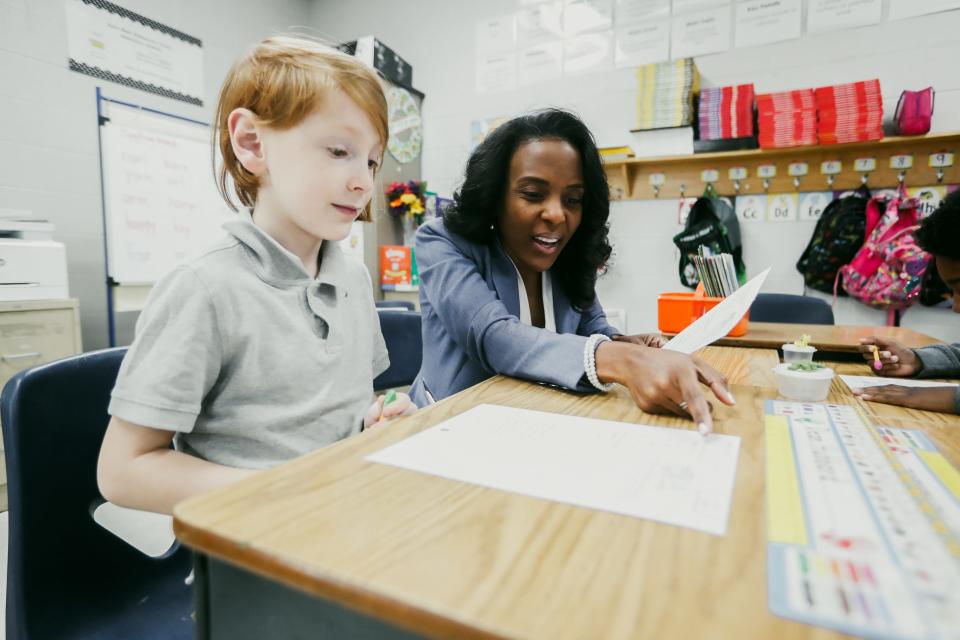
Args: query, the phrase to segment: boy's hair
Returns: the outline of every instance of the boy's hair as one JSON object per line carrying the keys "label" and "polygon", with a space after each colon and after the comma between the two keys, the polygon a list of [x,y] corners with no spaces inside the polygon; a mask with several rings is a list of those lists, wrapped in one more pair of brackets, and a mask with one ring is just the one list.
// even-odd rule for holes
{"label": "boy's hair", "polygon": [[915,239],[922,249],[936,256],[941,256],[954,259],[960,259],[960,191],[954,191],[943,199],[937,210],[922,221],[920,229],[915,233]]}
{"label": "boy's hair", "polygon": [[[246,108],[253,112],[261,124],[282,131],[295,126],[321,106],[332,91],[340,89],[367,114],[382,144],[386,146],[388,134],[387,104],[382,85],[375,72],[355,57],[316,41],[298,36],[275,36],[266,38],[235,63],[227,74],[219,94],[213,131],[214,145],[219,147],[224,162],[219,170],[215,169],[218,188],[230,208],[237,211],[228,186],[228,175],[233,179],[233,192],[243,206],[251,207],[255,205],[260,184],[257,177],[245,169],[234,154],[227,120],[231,112],[238,108]],[[369,208],[360,219],[369,221]]]}

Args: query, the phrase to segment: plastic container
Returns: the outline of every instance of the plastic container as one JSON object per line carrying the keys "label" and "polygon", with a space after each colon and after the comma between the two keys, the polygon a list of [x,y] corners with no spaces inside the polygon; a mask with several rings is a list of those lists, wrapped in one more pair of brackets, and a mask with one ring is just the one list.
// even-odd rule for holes
{"label": "plastic container", "polygon": [[776,377],[780,395],[791,400],[810,402],[826,400],[832,380],[835,374],[833,369],[826,367],[812,371],[791,371],[789,363],[782,363],[773,368]]}
{"label": "plastic container", "polygon": [[809,346],[801,347],[791,343],[782,344],[783,357],[783,361],[788,364],[796,362],[812,362],[814,354],[817,350],[814,346]]}
{"label": "plastic container", "polygon": [[[675,334],[680,332],[711,309],[724,300],[724,298],[706,297],[701,283],[695,292],[670,292],[660,294],[657,299],[658,309],[658,328],[662,333]],[[736,337],[744,335],[748,329],[749,313],[748,311],[727,335],[731,337]]]}

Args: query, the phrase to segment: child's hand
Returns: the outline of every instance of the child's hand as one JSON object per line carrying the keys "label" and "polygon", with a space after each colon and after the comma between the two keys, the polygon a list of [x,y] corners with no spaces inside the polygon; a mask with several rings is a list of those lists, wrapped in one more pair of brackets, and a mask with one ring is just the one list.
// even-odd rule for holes
{"label": "child's hand", "polygon": [[649,334],[619,335],[614,337],[613,340],[623,342],[627,342],[644,346],[656,348],[661,348],[666,344],[667,340],[662,335],[654,333]]}
{"label": "child's hand", "polygon": [[[875,374],[885,376],[906,377],[916,375],[922,368],[922,363],[916,355],[913,350],[891,339],[872,336],[860,339],[859,350]],[[882,368],[877,371],[874,367],[874,361],[873,348],[874,344],[878,349]]]}
{"label": "child's hand", "polygon": [[883,386],[867,387],[853,392],[854,394],[864,400],[902,406],[910,408],[947,413],[955,413],[955,403],[956,391],[955,387],[933,387],[925,388],[907,387],[899,385],[885,385]]}
{"label": "child's hand", "polygon": [[370,407],[364,418],[364,429],[370,428],[388,420],[401,416],[409,415],[415,412],[418,408],[412,401],[408,395],[404,393],[397,393],[394,400],[384,406],[386,396],[378,396],[376,400]]}

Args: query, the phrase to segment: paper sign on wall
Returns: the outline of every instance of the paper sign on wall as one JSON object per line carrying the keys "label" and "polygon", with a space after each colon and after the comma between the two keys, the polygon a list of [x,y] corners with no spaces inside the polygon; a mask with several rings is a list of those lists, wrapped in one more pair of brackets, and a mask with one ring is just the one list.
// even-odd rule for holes
{"label": "paper sign on wall", "polygon": [[618,68],[631,67],[662,62],[669,59],[670,31],[670,22],[666,19],[660,20],[651,20],[642,24],[638,24],[617,29],[615,39],[615,63]]}
{"label": "paper sign on wall", "polygon": [[512,90],[516,88],[517,82],[517,57],[515,53],[497,53],[479,56],[477,60],[475,84],[476,91],[481,94]]}
{"label": "paper sign on wall", "polygon": [[669,18],[671,5],[669,0],[616,0],[614,18],[616,27],[623,27],[649,21]]}
{"label": "paper sign on wall", "polygon": [[692,57],[724,51],[730,48],[732,31],[731,6],[722,6],[717,8],[693,12],[685,15],[673,16],[671,26],[671,58]]}
{"label": "paper sign on wall", "polygon": [[518,85],[523,86],[528,86],[556,79],[561,76],[562,42],[557,41],[531,46],[518,53],[517,68]]}
{"label": "paper sign on wall", "polygon": [[586,32],[608,30],[613,26],[613,0],[565,0],[563,12],[564,33],[568,38]]}
{"label": "paper sign on wall", "polygon": [[822,32],[875,24],[880,23],[882,12],[882,0],[810,0],[808,7],[807,28],[808,32]]}
{"label": "paper sign on wall", "polygon": [[798,194],[794,193],[784,193],[780,194],[772,194],[768,196],[767,222],[789,222],[797,220],[798,204]]}
{"label": "paper sign on wall", "polygon": [[739,48],[766,44],[799,38],[801,34],[801,0],[748,0],[736,4],[735,27],[735,46]]}
{"label": "paper sign on wall", "polygon": [[75,71],[166,97],[197,105],[203,105],[203,52],[201,40],[155,21],[107,2],[88,3],[80,0],[68,0],[65,5],[69,59],[69,68]]}
{"label": "paper sign on wall", "polygon": [[737,196],[735,202],[736,204],[735,209],[738,219],[743,223],[761,222],[765,222],[767,207],[767,195],[763,194],[752,194]]}
{"label": "paper sign on wall", "polygon": [[804,221],[819,220],[824,210],[830,203],[833,199],[833,192],[807,192],[800,194],[799,205],[799,220]]}
{"label": "paper sign on wall", "polygon": [[563,70],[566,75],[582,73],[591,71],[612,69],[613,60],[613,37],[611,31],[596,33],[587,33],[565,40],[563,46]]}
{"label": "paper sign on wall", "polygon": [[516,27],[514,15],[507,15],[478,22],[476,26],[476,37],[477,51],[481,53],[494,53],[512,51],[516,43]]}

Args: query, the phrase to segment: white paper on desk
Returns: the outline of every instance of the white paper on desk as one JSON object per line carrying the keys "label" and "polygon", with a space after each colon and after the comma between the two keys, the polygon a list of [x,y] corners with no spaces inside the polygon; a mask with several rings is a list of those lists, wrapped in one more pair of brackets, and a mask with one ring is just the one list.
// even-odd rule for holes
{"label": "white paper on desk", "polygon": [[942,382],[923,380],[869,376],[840,375],[840,377],[851,390],[859,390],[868,387],[890,385],[896,385],[906,387],[926,388],[939,387],[956,387],[957,383]]}
{"label": "white paper on desk", "polygon": [[694,322],[668,342],[663,348],[689,354],[694,353],[726,335],[740,320],[751,306],[770,271],[769,267],[763,271]]}
{"label": "white paper on desk", "polygon": [[370,461],[529,496],[692,528],[717,535],[725,534],[736,469],[740,437],[718,434],[702,437],[697,431],[624,423],[483,404],[367,457]]}

